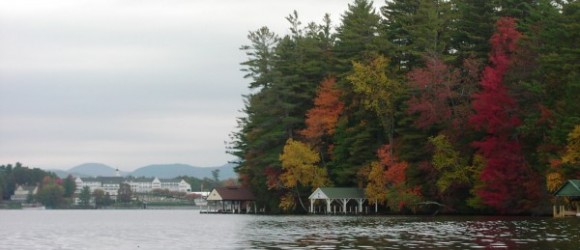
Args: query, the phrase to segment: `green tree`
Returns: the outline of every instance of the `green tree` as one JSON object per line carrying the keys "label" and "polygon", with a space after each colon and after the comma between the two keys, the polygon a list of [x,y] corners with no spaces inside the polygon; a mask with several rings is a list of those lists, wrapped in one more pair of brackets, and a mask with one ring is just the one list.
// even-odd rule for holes
{"label": "green tree", "polygon": [[58,184],[56,180],[52,178],[47,176],[45,177],[41,186],[37,194],[36,200],[43,204],[46,208],[57,208],[64,204],[64,200],[63,196],[64,194],[64,188]]}
{"label": "green tree", "polygon": [[246,61],[241,63],[241,65],[246,66],[241,70],[247,74],[243,78],[251,78],[252,80],[249,86],[251,88],[257,88],[268,87],[273,81],[273,77],[272,72],[273,64],[274,49],[279,40],[277,35],[264,26],[258,30],[249,32],[247,37],[250,41],[252,45],[244,45],[239,49],[245,52],[249,59]]}
{"label": "green tree", "polygon": [[412,53],[419,59],[414,66],[420,66],[422,61],[421,58],[427,55],[440,55],[444,57],[449,54],[451,37],[451,30],[450,25],[453,21],[454,17],[452,11],[452,3],[448,0],[420,0],[420,4],[414,17],[413,28],[409,30],[413,40]]}
{"label": "green tree", "polygon": [[411,33],[409,29],[413,23],[413,19],[419,7],[419,0],[414,0],[410,1],[404,0],[395,0],[391,1],[385,1],[386,5],[381,8],[381,12],[384,17],[382,25],[382,30],[381,34],[386,42],[387,41],[390,46],[388,53],[392,60],[393,68],[397,71],[402,72],[406,72],[410,70],[411,65],[414,65],[416,56],[409,53],[410,47],[413,42]]}
{"label": "green tree", "polygon": [[105,206],[105,192],[101,189],[95,189],[92,194],[93,198],[94,196],[95,206],[96,208],[100,208]]}
{"label": "green tree", "polygon": [[[330,66],[328,55],[332,40],[329,35],[330,25],[327,17],[323,26],[312,23],[303,26],[298,18],[298,14],[295,12],[286,18],[290,24],[290,33],[279,40],[271,49],[272,60],[269,61],[268,71],[263,67],[253,67],[256,73],[250,76],[256,81],[261,80],[261,76],[268,76],[268,83],[257,88],[255,92],[245,97],[246,104],[244,111],[248,116],[238,119],[238,125],[239,131],[232,134],[232,142],[228,151],[240,159],[239,165],[236,169],[244,185],[251,187],[259,198],[258,203],[264,204],[270,209],[278,209],[279,195],[271,193],[267,188],[267,182],[266,169],[281,171],[279,156],[287,139],[295,137],[298,131],[305,129],[304,118],[308,110],[312,107],[318,83],[324,79]],[[248,62],[260,59],[254,54],[249,54]]]}
{"label": "green tree", "polygon": [[[495,6],[499,16],[510,17],[516,18],[520,20],[524,20],[528,18],[533,10],[534,7],[538,4],[539,0],[499,0],[495,2],[496,6]],[[558,2],[556,1],[552,1],[553,3]]]}
{"label": "green tree", "polygon": [[430,55],[441,56],[449,54],[450,50],[451,30],[450,25],[453,20],[452,6],[450,1],[440,0],[397,0],[393,1],[388,1],[386,6],[382,7],[382,13],[385,17],[383,28],[383,35],[387,41],[391,44],[391,49],[386,53],[393,58],[392,64],[396,70],[403,73],[412,69],[413,67],[422,66],[424,56]]}
{"label": "green tree", "polygon": [[90,189],[88,186],[84,186],[81,190],[78,197],[80,202],[79,205],[84,208],[88,208],[90,206],[91,194]]}
{"label": "green tree", "polygon": [[355,0],[353,4],[348,4],[348,10],[342,16],[342,24],[337,28],[336,41],[334,49],[337,60],[337,69],[340,74],[350,71],[352,67],[352,61],[362,61],[384,49],[380,41],[379,36],[380,17],[376,12],[371,2],[366,0]]}
{"label": "green tree", "polygon": [[537,17],[541,20],[537,25],[539,30],[537,39],[541,42],[533,47],[538,53],[539,66],[534,72],[533,78],[537,79],[539,86],[540,97],[544,106],[550,111],[553,118],[546,139],[556,145],[565,145],[569,131],[573,130],[575,125],[580,124],[580,103],[577,99],[580,92],[580,63],[580,49],[577,42],[580,38],[580,1],[568,1],[559,9],[552,6],[536,11],[547,15]]}
{"label": "green tree", "polygon": [[0,201],[3,200],[5,186],[6,186],[5,180],[5,176],[3,172],[3,169],[0,169]]}
{"label": "green tree", "polygon": [[0,187],[2,199],[10,199],[10,197],[14,192],[17,185],[37,185],[43,182],[44,177],[48,176],[52,178],[56,178],[56,174],[49,172],[36,168],[30,168],[25,166],[21,163],[18,162],[14,165],[10,164],[4,165],[0,165]]}
{"label": "green tree", "polygon": [[344,109],[337,121],[337,125],[331,142],[327,143],[331,146],[332,158],[327,164],[331,177],[336,185],[343,186],[352,186],[357,185],[357,173],[371,162],[375,157],[374,153],[379,145],[383,143],[384,133],[377,118],[373,116],[373,112],[361,107],[363,98],[354,92],[351,82],[346,77],[353,72],[353,61],[366,62],[384,50],[384,44],[379,38],[380,17],[376,12],[371,2],[364,0],[359,0],[349,5],[347,10],[342,16],[341,25],[337,28],[334,52],[336,62],[337,86],[342,93],[341,98],[344,103]]}
{"label": "green tree", "polygon": [[121,183],[117,194],[117,201],[123,203],[129,203],[131,202],[133,197],[133,193],[129,184],[125,183]]}
{"label": "green tree", "polygon": [[105,207],[112,205],[114,202],[111,197],[109,193],[107,191],[107,194],[106,192],[103,200],[103,204],[101,204]]}
{"label": "green tree", "polygon": [[216,170],[212,170],[211,172],[213,179],[215,182],[219,182],[219,176],[220,170],[218,169],[214,169]]}
{"label": "green tree", "polygon": [[16,184],[13,172],[13,166],[10,164],[5,165],[7,166],[3,166],[3,170],[5,178],[4,178],[3,199],[8,200],[14,192],[16,188]]}
{"label": "green tree", "polygon": [[457,18],[451,25],[454,32],[451,34],[452,38],[450,42],[452,48],[455,52],[456,58],[456,65],[461,65],[465,59],[472,57],[479,61],[482,65],[487,63],[488,54],[490,50],[489,39],[494,31],[494,25],[496,18],[493,1],[467,0],[451,0],[452,4],[456,6]]}
{"label": "green tree", "polygon": [[73,176],[69,174],[66,179],[64,179],[63,183],[64,193],[64,197],[69,198],[73,196],[76,190],[76,184],[75,180]]}

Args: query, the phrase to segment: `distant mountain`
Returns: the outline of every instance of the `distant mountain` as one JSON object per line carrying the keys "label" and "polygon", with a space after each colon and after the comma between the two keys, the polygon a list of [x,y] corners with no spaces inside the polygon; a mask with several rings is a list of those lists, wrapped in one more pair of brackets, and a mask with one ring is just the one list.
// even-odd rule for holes
{"label": "distant mountain", "polygon": [[[156,165],[150,165],[139,168],[132,172],[120,172],[121,176],[147,177],[172,178],[179,176],[190,176],[202,179],[205,178],[213,178],[212,171],[219,170],[219,179],[222,180],[230,178],[237,178],[237,176],[233,169],[235,165],[233,164],[227,164],[217,167],[199,167],[183,164],[158,164]],[[50,170],[62,178],[66,178],[70,174],[74,176],[85,177],[110,176],[116,176],[116,168],[100,163],[87,163],[72,168],[67,171],[59,170]]]}
{"label": "distant mountain", "polygon": [[204,178],[213,178],[212,171],[219,170],[219,179],[222,180],[230,178],[236,178],[236,175],[233,169],[234,165],[232,164],[228,164],[218,167],[195,167],[190,165],[182,164],[160,164],[158,165],[152,165],[146,166],[138,169],[128,174],[137,177],[148,177],[169,178],[173,178],[179,176],[190,176],[203,179]]}
{"label": "distant mountain", "polygon": [[70,174],[77,176],[86,177],[109,176],[115,176],[116,174],[116,168],[103,164],[99,163],[86,163],[72,168],[67,171]]}

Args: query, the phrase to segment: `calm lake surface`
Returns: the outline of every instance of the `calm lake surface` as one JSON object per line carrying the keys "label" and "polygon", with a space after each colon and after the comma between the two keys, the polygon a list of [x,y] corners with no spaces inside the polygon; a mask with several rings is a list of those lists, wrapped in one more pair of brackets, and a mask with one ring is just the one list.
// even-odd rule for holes
{"label": "calm lake surface", "polygon": [[580,218],[552,219],[548,218],[512,217],[380,216],[287,216],[199,214],[197,210],[5,210],[0,210],[0,249],[168,249],[392,249],[489,249],[493,248],[516,249],[580,249]]}

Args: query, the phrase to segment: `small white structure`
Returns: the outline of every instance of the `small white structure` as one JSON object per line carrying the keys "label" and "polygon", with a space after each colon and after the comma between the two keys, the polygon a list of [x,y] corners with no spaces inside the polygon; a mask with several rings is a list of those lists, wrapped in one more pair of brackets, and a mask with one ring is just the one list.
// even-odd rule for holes
{"label": "small white structure", "polygon": [[[363,203],[367,200],[364,194],[364,190],[357,188],[331,187],[321,187],[323,188],[318,188],[309,196],[310,204],[310,213],[316,213],[314,205],[317,200],[324,200],[326,203],[326,209],[323,211],[327,214],[341,212],[345,214],[348,212],[355,213],[359,213],[363,212]],[[349,201],[355,201],[357,206],[350,210],[348,206]],[[341,206],[336,207],[332,204],[337,203]]]}

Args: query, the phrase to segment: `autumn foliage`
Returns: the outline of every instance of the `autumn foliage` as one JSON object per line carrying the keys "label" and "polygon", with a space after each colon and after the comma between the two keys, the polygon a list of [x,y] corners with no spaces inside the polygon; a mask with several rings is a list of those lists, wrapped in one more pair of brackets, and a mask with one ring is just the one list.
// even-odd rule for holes
{"label": "autumn foliage", "polygon": [[380,161],[380,164],[386,167],[386,169],[384,173],[384,177],[387,183],[391,185],[397,185],[405,183],[406,178],[406,174],[405,172],[408,166],[407,162],[402,161],[401,163],[396,157],[392,155],[391,150],[391,145],[385,145],[378,149],[378,157]]}
{"label": "autumn foliage", "polygon": [[524,158],[520,143],[512,137],[517,127],[521,122],[517,114],[517,104],[509,94],[503,83],[506,72],[510,65],[511,54],[516,48],[517,42],[521,35],[516,29],[514,18],[503,18],[497,20],[497,30],[490,40],[492,48],[490,59],[491,65],[485,68],[481,82],[482,90],[473,96],[473,108],[475,112],[470,118],[469,122],[477,130],[483,131],[486,135],[482,140],[472,143],[486,160],[486,165],[482,171],[480,177],[484,184],[477,192],[485,204],[494,208],[503,213],[516,213],[527,209],[537,198],[539,192],[531,171]]}
{"label": "autumn foliage", "polygon": [[411,186],[406,182],[407,178],[406,172],[409,165],[406,161],[400,161],[392,152],[391,145],[387,144],[378,149],[377,153],[379,160],[379,165],[385,169],[383,173],[382,178],[384,179],[387,204],[390,209],[394,211],[399,211],[409,205],[418,203],[421,199],[420,186]]}
{"label": "autumn foliage", "polygon": [[[288,191],[281,201],[280,207],[286,210],[293,206],[293,197],[299,201],[303,209],[307,210],[302,201],[301,191],[310,192],[316,188],[328,185],[329,181],[327,175],[326,169],[320,167],[316,165],[320,159],[319,155],[306,144],[289,138],[284,148],[283,152],[280,156],[280,160],[282,165],[282,172],[279,177],[281,183],[278,187]],[[266,174],[269,175],[268,182],[269,187],[274,187],[272,176],[275,176],[271,170]]]}
{"label": "autumn foliage", "polygon": [[344,108],[344,103],[340,100],[341,92],[336,86],[336,78],[331,77],[324,80],[321,84],[317,92],[317,95],[314,101],[314,107],[307,112],[305,123],[307,128],[300,132],[307,140],[317,141],[324,135],[330,135],[334,134],[337,121]]}
{"label": "autumn foliage", "polygon": [[290,23],[289,34],[275,34],[265,27],[249,34],[251,45],[241,47],[248,57],[242,64],[253,92],[245,97],[244,114],[238,120],[238,131],[234,132],[227,150],[240,160],[236,170],[243,182],[257,194],[257,203],[274,213],[282,209],[293,210],[301,207],[313,188],[324,185],[340,187],[364,187],[369,203],[376,203],[378,211],[433,212],[471,214],[484,213],[527,214],[546,210],[550,194],[568,179],[580,178],[579,127],[580,116],[578,74],[579,6],[578,1],[559,1],[557,6],[542,0],[533,4],[511,4],[518,1],[449,1],[386,1],[379,11],[371,1],[358,0],[349,5],[337,26],[327,16],[321,24],[302,24],[295,13],[287,18]]}
{"label": "autumn foliage", "polygon": [[562,158],[563,163],[575,164],[579,164],[580,162],[580,125],[576,125],[573,131],[569,133],[568,140],[568,144],[565,152]]}
{"label": "autumn foliage", "polygon": [[425,57],[425,62],[426,66],[422,68],[415,68],[407,74],[408,82],[415,94],[407,101],[408,109],[405,111],[409,114],[418,114],[413,123],[417,128],[425,129],[435,125],[441,125],[449,130],[456,131],[462,129],[471,113],[470,108],[471,95],[476,89],[476,80],[478,77],[477,63],[471,59],[465,59],[462,70],[449,65],[439,58],[435,57]]}
{"label": "autumn foliage", "polygon": [[452,114],[452,110],[450,104],[450,99],[455,97],[454,87],[458,84],[459,74],[458,70],[451,69],[442,61],[436,58],[427,58],[426,63],[426,68],[416,68],[408,74],[409,84],[416,89],[420,94],[411,98],[408,102],[409,107],[406,112],[419,114],[415,121],[415,125],[420,128],[424,128],[436,124],[444,123],[450,119]]}

